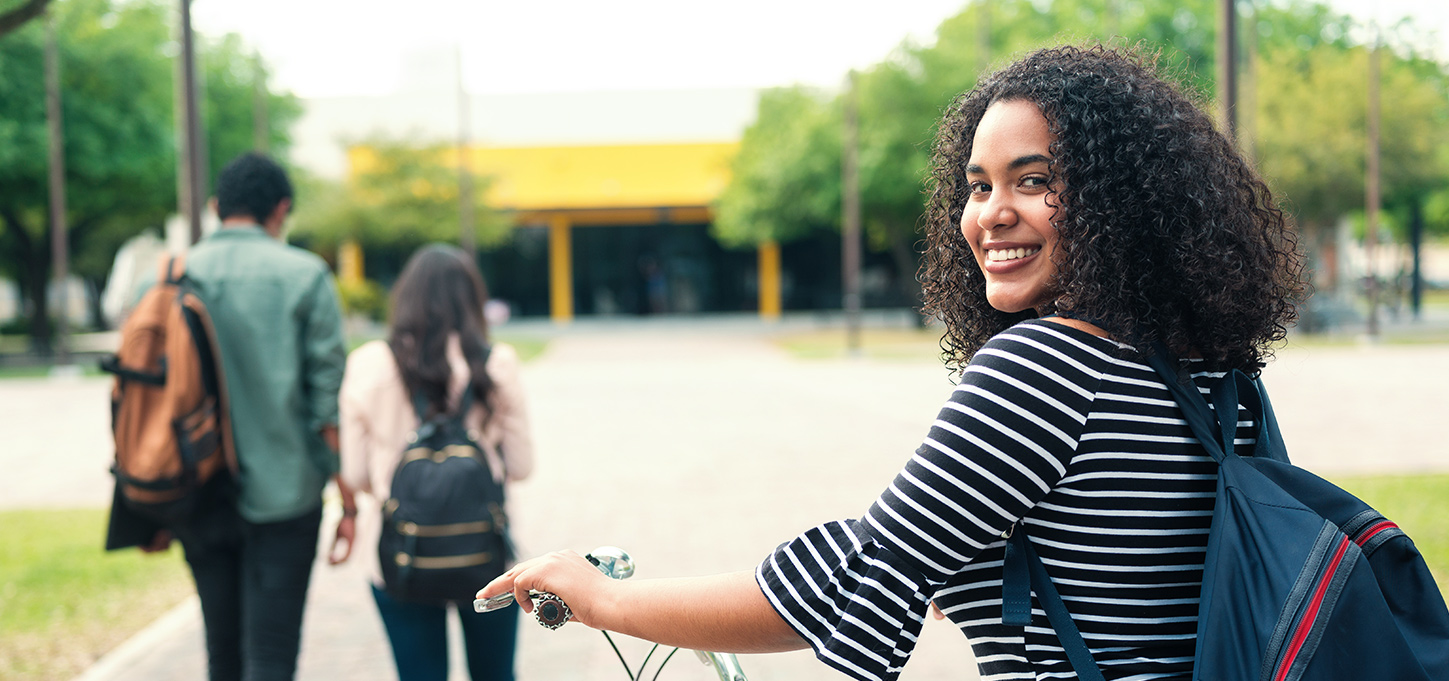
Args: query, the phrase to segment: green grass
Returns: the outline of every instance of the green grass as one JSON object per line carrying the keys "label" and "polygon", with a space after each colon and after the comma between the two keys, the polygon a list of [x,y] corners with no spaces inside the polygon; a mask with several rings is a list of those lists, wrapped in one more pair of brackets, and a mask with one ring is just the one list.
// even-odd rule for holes
{"label": "green grass", "polygon": [[[35,366],[0,366],[0,380],[22,378],[44,378],[50,376],[53,367],[49,365],[39,365]],[[75,363],[80,367],[82,376],[91,377],[108,375],[99,369],[95,361],[84,360]]]}
{"label": "green grass", "polygon": [[[939,361],[940,351],[938,344],[942,333],[939,328],[912,329],[901,328],[893,329],[866,328],[861,331],[861,355],[872,359]],[[836,359],[848,356],[846,335],[843,327],[803,332],[786,333],[776,337],[775,342],[792,356],[802,359]]]}
{"label": "green grass", "polygon": [[1449,309],[1449,289],[1425,289],[1422,301],[1425,308],[1436,309]]}
{"label": "green grass", "polygon": [[133,550],[109,553],[102,550],[108,511],[86,510],[0,511],[0,678],[15,681],[66,681],[81,672],[101,655],[141,629],[194,591],[178,545],[164,554],[148,556]]}
{"label": "green grass", "polygon": [[[504,333],[494,336],[494,341],[508,343],[514,347],[522,361],[529,361],[538,357],[545,351],[548,345],[548,339],[529,336],[515,336]],[[377,338],[347,338],[347,349],[349,353],[366,343]]]}
{"label": "green grass", "polygon": [[1429,566],[1442,592],[1449,598],[1449,473],[1405,476],[1343,477],[1332,481],[1366,502],[1398,525],[1409,535]]}
{"label": "green grass", "polygon": [[548,340],[540,338],[527,336],[513,336],[506,334],[499,334],[495,340],[513,345],[521,360],[526,362],[534,359],[542,355],[548,346]]}

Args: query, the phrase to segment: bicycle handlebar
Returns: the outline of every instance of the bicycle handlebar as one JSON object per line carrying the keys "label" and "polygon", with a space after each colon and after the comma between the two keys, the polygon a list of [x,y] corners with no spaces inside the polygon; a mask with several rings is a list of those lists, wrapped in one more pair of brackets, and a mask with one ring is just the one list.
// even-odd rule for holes
{"label": "bicycle handlebar", "polygon": [[[534,603],[533,613],[539,624],[551,630],[561,627],[572,618],[572,612],[564,601],[557,595],[546,591],[530,591],[530,596]],[[610,546],[602,546],[583,556],[605,575],[614,579],[625,579],[633,575],[634,569],[632,558],[624,550]],[[475,612],[484,613],[503,608],[513,602],[515,598],[513,592],[509,591],[487,599],[475,599],[474,604]]]}
{"label": "bicycle handlebar", "polygon": [[[530,597],[534,603],[533,613],[539,624],[551,630],[561,627],[572,618],[572,612],[566,603],[557,595],[546,591],[530,590]],[[605,575],[615,579],[626,579],[634,574],[634,562],[625,550],[611,546],[601,546],[583,556]],[[735,655],[700,651],[695,651],[701,662],[714,668],[721,681],[747,681]],[[512,590],[487,599],[476,599],[473,606],[476,612],[482,613],[504,608],[515,600]],[[625,663],[626,673],[629,666]]]}

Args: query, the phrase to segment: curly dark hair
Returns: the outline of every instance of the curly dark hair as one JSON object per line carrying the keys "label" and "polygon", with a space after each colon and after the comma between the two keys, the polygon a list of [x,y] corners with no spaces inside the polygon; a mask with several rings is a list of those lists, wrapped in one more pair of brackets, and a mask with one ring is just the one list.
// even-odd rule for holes
{"label": "curly dark hair", "polygon": [[[940,344],[948,368],[959,372],[988,339],[1019,321],[1051,313],[1092,322],[1141,349],[1160,339],[1177,355],[1202,357],[1210,367],[1256,372],[1271,354],[1271,344],[1283,340],[1304,294],[1302,255],[1266,185],[1232,144],[1185,94],[1155,74],[1156,54],[1094,44],[1038,50],[994,73],[954,101],[941,120],[934,148],[925,219],[927,246],[921,271],[926,313],[941,319],[947,328]],[[993,309],[986,299],[985,279],[959,226],[971,190],[965,174],[977,126],[991,103],[1026,100],[1039,107],[1052,135],[1048,201],[1057,207],[1052,308],[1006,313]]]}

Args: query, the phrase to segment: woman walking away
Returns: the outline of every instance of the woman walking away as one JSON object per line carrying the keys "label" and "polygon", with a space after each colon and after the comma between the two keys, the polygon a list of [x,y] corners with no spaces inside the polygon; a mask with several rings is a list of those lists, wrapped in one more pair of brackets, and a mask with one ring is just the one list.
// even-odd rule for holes
{"label": "woman walking away", "polygon": [[[1186,679],[1193,665],[1196,607],[1214,498],[1215,465],[1184,422],[1165,383],[1144,360],[1157,340],[1189,362],[1185,372],[1202,388],[1225,369],[1256,373],[1286,330],[1302,292],[1300,255],[1268,190],[1232,145],[1181,92],[1155,75],[1149,60],[1130,52],[1095,46],[1039,50],[987,77],[950,106],[939,128],[933,159],[923,280],[927,309],[945,323],[944,358],[961,380],[912,458],[860,518],[824,523],[781,545],[752,572],[679,580],[611,582],[577,555],[564,551],[521,563],[479,592],[484,597],[510,590],[524,600],[530,588],[555,592],[585,624],[675,645],[722,651],[763,652],[812,647],[823,662],[857,679],[895,679],[910,655],[932,601],[970,637],[983,679],[1076,678],[1039,605],[1027,628],[1002,623],[1003,561],[1008,534],[1025,531],[1107,679]],[[1237,437],[1254,437],[1245,422]]]}
{"label": "woman walking away", "polygon": [[[393,290],[388,340],[367,343],[349,355],[340,396],[341,476],[347,487],[376,496],[388,512],[396,507],[394,475],[420,432],[420,411],[431,423],[453,417],[468,404],[463,420],[469,439],[480,451],[493,485],[526,478],[532,467],[532,441],[520,382],[518,357],[511,345],[490,342],[483,309],[488,297],[481,277],[465,252],[450,246],[430,245],[411,256]],[[444,681],[448,674],[445,600],[408,598],[386,582],[378,556],[378,536],[357,540],[372,568],[373,592],[394,653],[400,681]],[[467,606],[458,608],[472,681],[512,681],[517,607],[480,615]],[[345,502],[344,524],[353,522],[357,507]],[[429,466],[431,461],[413,461],[410,456],[408,466]],[[425,566],[420,559],[413,559],[416,574]],[[346,560],[350,545],[333,562]]]}

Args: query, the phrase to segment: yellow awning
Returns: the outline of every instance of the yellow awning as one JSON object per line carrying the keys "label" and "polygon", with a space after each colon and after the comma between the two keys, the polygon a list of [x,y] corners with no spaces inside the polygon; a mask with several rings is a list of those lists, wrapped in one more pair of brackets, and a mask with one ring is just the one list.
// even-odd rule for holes
{"label": "yellow awning", "polygon": [[576,210],[669,207],[706,207],[717,198],[729,180],[729,163],[739,144],[735,143],[676,144],[505,148],[472,147],[470,163],[474,175],[493,177],[488,201],[500,209],[520,211]]}

